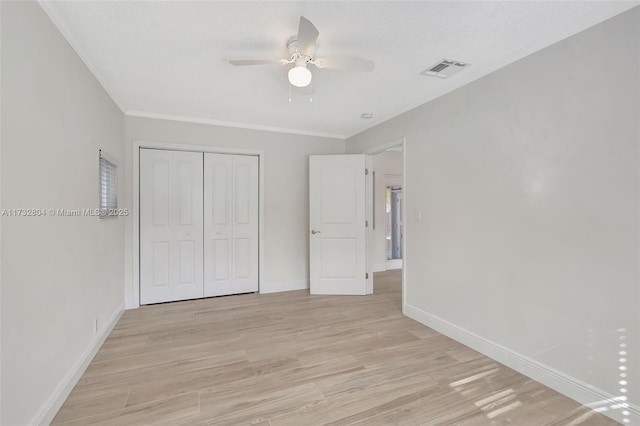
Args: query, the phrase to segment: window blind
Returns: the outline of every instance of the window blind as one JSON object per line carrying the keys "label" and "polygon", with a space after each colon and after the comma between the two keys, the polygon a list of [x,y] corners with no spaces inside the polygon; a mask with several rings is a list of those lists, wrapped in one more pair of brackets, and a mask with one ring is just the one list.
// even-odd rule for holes
{"label": "window blind", "polygon": [[99,188],[99,197],[100,201],[99,205],[100,213],[100,218],[117,217],[117,166],[116,162],[100,150],[99,167],[99,177],[100,181]]}

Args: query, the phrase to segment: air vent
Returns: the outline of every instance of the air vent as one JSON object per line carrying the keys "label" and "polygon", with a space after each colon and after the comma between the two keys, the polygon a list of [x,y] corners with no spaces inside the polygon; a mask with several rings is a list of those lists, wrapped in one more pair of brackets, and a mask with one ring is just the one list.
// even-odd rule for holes
{"label": "air vent", "polygon": [[425,70],[420,73],[420,74],[428,76],[432,76],[440,78],[447,78],[456,73],[469,66],[470,64],[455,60],[448,59],[444,59]]}

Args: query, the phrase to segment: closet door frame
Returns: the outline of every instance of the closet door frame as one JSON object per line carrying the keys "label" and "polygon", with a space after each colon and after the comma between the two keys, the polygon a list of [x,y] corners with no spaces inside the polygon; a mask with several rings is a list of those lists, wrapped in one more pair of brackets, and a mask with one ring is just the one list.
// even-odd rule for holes
{"label": "closet door frame", "polygon": [[144,148],[194,152],[237,155],[249,155],[258,157],[258,269],[258,289],[260,293],[261,281],[263,276],[264,256],[264,151],[255,149],[241,149],[230,147],[223,147],[203,145],[146,141],[134,141],[132,149],[132,205],[130,213],[132,220],[132,250],[131,285],[127,284],[125,294],[129,293],[131,297],[126,300],[125,308],[130,309],[140,307],[140,149]]}

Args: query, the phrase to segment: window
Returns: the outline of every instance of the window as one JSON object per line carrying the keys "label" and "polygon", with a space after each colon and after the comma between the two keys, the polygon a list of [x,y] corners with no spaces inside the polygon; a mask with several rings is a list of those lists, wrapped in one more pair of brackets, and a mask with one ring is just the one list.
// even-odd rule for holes
{"label": "window", "polygon": [[117,164],[116,160],[107,154],[103,150],[99,150],[99,205],[100,213],[99,215],[101,219],[117,217]]}

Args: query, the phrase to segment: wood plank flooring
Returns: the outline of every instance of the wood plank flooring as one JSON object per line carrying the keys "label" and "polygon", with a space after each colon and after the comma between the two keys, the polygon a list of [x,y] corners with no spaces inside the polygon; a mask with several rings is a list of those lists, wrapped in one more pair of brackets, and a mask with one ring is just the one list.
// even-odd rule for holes
{"label": "wood plank flooring", "polygon": [[375,294],[370,296],[310,296],[307,290],[263,295],[253,294],[147,306],[124,314],[54,419],[54,424],[83,425],[256,425],[263,426],[350,425],[613,425],[617,423],[494,361],[402,315],[400,270],[375,274]]}

